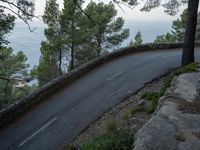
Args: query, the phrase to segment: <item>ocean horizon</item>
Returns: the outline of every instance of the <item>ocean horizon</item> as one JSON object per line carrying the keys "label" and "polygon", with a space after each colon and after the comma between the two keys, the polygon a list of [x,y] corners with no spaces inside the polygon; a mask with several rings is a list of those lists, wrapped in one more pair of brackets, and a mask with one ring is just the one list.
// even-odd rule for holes
{"label": "ocean horizon", "polygon": [[[33,66],[38,65],[41,53],[40,52],[40,46],[41,42],[46,40],[44,33],[45,26],[43,23],[39,22],[40,23],[34,22],[36,23],[30,24],[32,29],[33,28],[37,28],[34,32],[30,32],[26,24],[22,23],[16,23],[14,30],[10,33],[8,37],[8,41],[10,41],[10,44],[8,46],[13,48],[15,52],[20,50],[24,52],[28,59],[27,63],[31,64],[30,65],[30,70]],[[141,31],[142,35],[143,43],[152,43],[155,39],[157,35],[161,35],[166,33],[170,31],[171,29],[171,22],[167,21],[138,21],[125,21],[125,23],[124,28],[128,28],[130,31],[130,36],[118,47],[126,47],[130,41],[134,38],[135,34],[139,31]]]}

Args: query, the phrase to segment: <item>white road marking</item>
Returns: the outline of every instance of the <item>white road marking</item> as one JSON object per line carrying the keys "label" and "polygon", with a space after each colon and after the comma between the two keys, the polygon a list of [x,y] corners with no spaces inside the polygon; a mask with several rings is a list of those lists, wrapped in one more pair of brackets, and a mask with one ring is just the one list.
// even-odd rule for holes
{"label": "white road marking", "polygon": [[129,91],[116,91],[109,94],[108,96],[118,95],[123,94],[131,94],[132,93],[131,90],[127,90]]}
{"label": "white road marking", "polygon": [[43,126],[29,137],[18,145],[18,147],[21,147],[22,146],[34,137],[46,128],[55,121],[57,120],[57,117],[54,117],[54,118]]}
{"label": "white road marking", "polygon": [[168,57],[177,57],[177,55],[173,54],[161,54],[157,56],[161,57],[165,57],[163,58]]}
{"label": "white road marking", "polygon": [[107,79],[108,81],[113,79],[114,78],[118,76],[124,72],[126,71],[124,70],[122,71],[121,71],[115,74],[108,78]]}

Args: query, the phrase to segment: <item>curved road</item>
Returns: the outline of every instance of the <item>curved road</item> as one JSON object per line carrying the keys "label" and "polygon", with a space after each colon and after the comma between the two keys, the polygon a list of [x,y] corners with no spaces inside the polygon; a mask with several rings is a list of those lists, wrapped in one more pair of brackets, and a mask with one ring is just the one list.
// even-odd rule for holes
{"label": "curved road", "polygon": [[[72,84],[68,87],[58,92],[52,96],[46,101],[41,104],[36,108],[28,113],[22,118],[14,124],[10,126],[0,133],[0,150],[11,150],[15,149],[26,150],[56,150],[62,147],[64,144],[69,142],[91,123],[99,117],[106,111],[117,104],[125,98],[142,87],[146,83],[176,67],[180,66],[181,54],[181,49],[177,49],[168,51],[167,50],[148,52],[121,57],[103,65],[85,75],[80,79]],[[200,48],[196,48],[196,58],[200,61]]]}

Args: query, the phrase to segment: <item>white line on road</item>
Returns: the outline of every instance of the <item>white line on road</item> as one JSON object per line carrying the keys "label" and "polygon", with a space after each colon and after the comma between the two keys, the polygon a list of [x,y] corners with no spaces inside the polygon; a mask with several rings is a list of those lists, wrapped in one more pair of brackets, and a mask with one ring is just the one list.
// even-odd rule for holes
{"label": "white line on road", "polygon": [[55,121],[57,120],[57,117],[54,117],[54,118],[43,126],[29,137],[18,145],[18,147],[21,147],[22,146],[34,137],[46,128]]}
{"label": "white line on road", "polygon": [[115,74],[108,78],[107,79],[108,81],[113,79],[114,78],[118,76],[124,72],[126,71],[124,70],[122,71],[121,71]]}
{"label": "white line on road", "polygon": [[109,94],[108,96],[118,95],[122,94],[120,95],[125,94],[127,95],[132,93],[131,90],[127,90],[129,91],[116,91]]}
{"label": "white line on road", "polygon": [[171,54],[161,54],[157,57],[165,57],[163,58],[170,57],[177,57],[177,55]]}

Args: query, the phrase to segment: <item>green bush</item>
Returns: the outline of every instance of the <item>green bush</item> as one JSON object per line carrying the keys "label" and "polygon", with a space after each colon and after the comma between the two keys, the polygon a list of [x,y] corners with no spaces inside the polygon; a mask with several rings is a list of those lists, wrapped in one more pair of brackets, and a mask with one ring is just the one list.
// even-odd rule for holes
{"label": "green bush", "polygon": [[[126,129],[121,129],[119,130],[115,130],[110,132],[106,132],[106,133],[90,141],[79,146],[79,149],[82,150],[130,150],[132,147],[133,142],[134,138],[134,136],[132,132],[130,130]],[[68,145],[66,148],[66,150],[76,150],[77,148],[76,146],[72,145]]]}
{"label": "green bush", "polygon": [[155,110],[157,106],[159,98],[163,95],[161,93],[153,92],[147,92],[145,93],[140,97],[143,98],[146,100],[147,100],[151,101],[151,105],[150,106],[146,106],[142,111],[146,112],[147,113],[153,113]]}
{"label": "green bush", "polygon": [[171,83],[174,77],[175,76],[171,75],[168,77],[167,78],[164,82],[164,86],[162,87],[160,92],[160,96],[163,96],[168,88],[171,86]]}
{"label": "green bush", "polygon": [[192,72],[196,72],[199,64],[197,63],[192,63],[188,65],[180,68],[175,71],[174,74],[178,76],[179,75],[185,73]]}
{"label": "green bush", "polygon": [[148,92],[144,93],[141,97],[143,99],[147,100],[152,101],[159,98],[160,97],[160,93],[154,92]]}
{"label": "green bush", "polygon": [[129,118],[134,114],[138,112],[145,112],[150,114],[154,112],[157,106],[159,98],[163,95],[161,93],[153,92],[147,92],[145,93],[140,97],[146,100],[151,101],[151,102],[150,106],[144,106],[146,105],[141,106],[137,106],[131,109],[125,113],[124,118],[124,119],[128,119]]}
{"label": "green bush", "polygon": [[129,110],[130,114],[133,114],[137,112],[145,111],[145,108],[147,107],[143,106],[136,106],[136,107]]}

